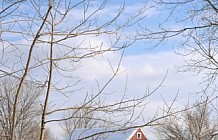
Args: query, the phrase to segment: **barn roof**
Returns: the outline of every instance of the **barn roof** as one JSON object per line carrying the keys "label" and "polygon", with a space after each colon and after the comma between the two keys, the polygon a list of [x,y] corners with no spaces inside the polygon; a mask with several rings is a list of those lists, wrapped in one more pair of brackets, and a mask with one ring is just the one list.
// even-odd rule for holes
{"label": "barn roof", "polygon": [[[89,138],[86,138],[86,140],[91,140],[95,139],[100,140],[128,140],[128,139],[134,131],[136,129],[130,129],[123,131],[119,131],[111,132],[118,129],[107,129],[97,128],[93,128],[91,129],[78,129],[74,130],[73,134],[71,138],[71,140],[75,140],[84,138],[88,136],[90,136],[97,133],[100,134]],[[109,133],[104,133],[107,132],[108,132],[109,130]]]}

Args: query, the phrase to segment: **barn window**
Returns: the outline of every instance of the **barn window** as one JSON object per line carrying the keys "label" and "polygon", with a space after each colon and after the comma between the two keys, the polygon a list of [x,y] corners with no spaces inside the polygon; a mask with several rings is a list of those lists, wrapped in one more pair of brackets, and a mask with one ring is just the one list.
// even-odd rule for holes
{"label": "barn window", "polygon": [[141,132],[137,132],[137,139],[141,139],[142,135]]}

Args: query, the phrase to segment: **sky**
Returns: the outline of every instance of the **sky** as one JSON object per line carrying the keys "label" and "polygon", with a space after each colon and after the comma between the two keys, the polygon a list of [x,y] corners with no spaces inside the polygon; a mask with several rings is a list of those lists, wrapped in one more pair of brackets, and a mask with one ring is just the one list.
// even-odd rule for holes
{"label": "sky", "polygon": [[[138,41],[131,46],[126,49],[123,56],[120,68],[121,74],[116,77],[111,83],[108,88],[108,92],[112,91],[115,93],[111,95],[112,100],[120,94],[121,96],[124,91],[125,85],[127,79],[127,87],[126,91],[129,98],[134,97],[142,95],[145,93],[148,86],[150,90],[155,89],[160,83],[166,75],[166,79],[164,81],[162,86],[151,96],[147,100],[148,104],[146,108],[144,113],[147,118],[152,117],[156,112],[156,110],[164,105],[163,100],[170,104],[178,93],[178,96],[174,104],[175,108],[182,108],[189,103],[193,103],[199,97],[194,93],[200,90],[200,85],[201,77],[202,76],[187,72],[178,72],[177,67],[183,65],[184,63],[183,57],[180,56],[175,53],[179,47],[175,43],[182,39],[178,37],[176,37],[152,49],[151,50],[152,44],[146,43],[146,41]],[[80,83],[84,91],[89,90],[96,86],[96,79],[100,84],[105,82],[107,78],[111,77],[112,72],[108,61],[109,59],[111,64],[116,66],[121,56],[121,51],[116,53],[106,53],[105,55],[84,61],[81,68],[75,75],[81,75],[82,82]],[[164,19],[163,13],[166,14],[166,11],[159,11],[156,9],[150,9],[144,14],[148,15],[146,19],[140,22],[143,26],[144,21],[146,23],[145,25],[155,29],[157,28],[159,22]],[[141,6],[140,1],[135,2],[131,1],[127,1],[127,12],[129,12],[129,9],[136,9]],[[151,139],[155,139],[155,132],[150,128],[144,128],[145,133],[147,137]],[[89,40],[94,44],[108,41],[104,38],[97,38]],[[117,6],[111,6],[106,10],[111,12],[110,15],[114,15],[112,8]],[[176,28],[173,22],[169,22],[168,27]],[[130,30],[123,33],[134,33],[134,31]],[[88,85],[90,86],[83,87],[83,85]],[[116,5],[116,1],[114,4]],[[106,15],[109,13],[105,13]]]}
{"label": "sky", "polygon": [[[193,73],[187,72],[178,72],[177,66],[183,66],[184,62],[183,57],[175,53],[179,47],[177,45],[175,42],[183,41],[180,37],[176,37],[161,45],[150,50],[150,47],[153,45],[140,40],[125,50],[123,58],[122,57],[121,68],[122,74],[116,77],[109,87],[113,91],[117,93],[122,93],[124,89],[126,79],[128,79],[127,84],[127,95],[130,97],[143,95],[148,87],[152,90],[157,86],[158,86],[165,76],[167,74],[166,78],[163,84],[152,96],[148,98],[148,104],[144,114],[149,118],[156,113],[156,109],[163,106],[163,100],[170,104],[177,94],[178,92],[178,96],[175,105],[174,103],[175,108],[182,108],[189,103],[192,104],[195,100],[199,98],[195,93],[201,89],[200,84],[201,79],[201,75],[197,75]],[[121,53],[116,53],[112,54],[108,54],[102,59],[92,59],[88,60],[83,63],[83,69],[79,72],[82,77],[84,83],[93,83],[92,80],[96,80],[100,83],[106,79],[111,73],[107,58],[109,58],[112,63],[116,64],[120,57]],[[156,29],[155,25],[159,25],[157,23],[164,19],[163,13],[166,14],[166,11],[156,11],[156,9],[152,9],[147,11],[148,17],[140,23],[146,22],[146,26]],[[145,133],[147,137],[151,139],[155,139],[155,131],[150,128],[144,128]],[[140,6],[140,1],[135,2],[131,1],[132,2],[127,1],[128,4],[127,9],[136,9]],[[173,22],[169,22],[168,25],[171,28],[177,28]],[[88,72],[85,70],[89,70]],[[114,97],[118,95],[114,95]]]}
{"label": "sky", "polygon": [[[113,93],[109,98],[110,100],[114,100],[118,97],[122,97],[123,93],[126,87],[126,94],[128,98],[137,97],[143,95],[149,87],[150,92],[157,87],[164,78],[164,81],[159,89],[147,99],[148,104],[143,115],[147,118],[152,117],[156,112],[156,110],[164,105],[164,101],[170,104],[176,96],[178,94],[175,104],[175,108],[182,108],[188,103],[193,102],[200,97],[193,93],[195,93],[201,89],[200,83],[202,75],[198,75],[188,72],[178,72],[178,67],[184,65],[184,58],[181,56],[175,53],[179,48],[178,42],[182,41],[181,37],[176,37],[156,47],[151,49],[153,44],[144,40],[138,40],[128,48],[126,48],[120,65],[119,75],[110,83],[106,90],[109,92]],[[81,63],[80,68],[73,73],[73,77],[79,75],[81,80],[77,87],[82,93],[86,93],[86,91],[95,91],[99,85],[101,86],[110,78],[113,73],[111,66],[116,67],[121,57],[122,52],[108,52],[108,53],[88,59],[86,59]],[[122,35],[121,42],[125,42],[126,37],[130,37],[142,29],[139,26],[147,26],[152,30],[156,30],[161,22],[167,17],[168,11],[162,9],[150,8],[143,13],[147,17],[141,21],[130,29],[124,30]],[[83,45],[99,46],[104,43],[103,47],[108,47],[111,41],[105,36],[101,36],[99,37],[90,37],[83,41],[83,37],[64,42],[67,44],[73,42],[74,46],[83,42]],[[137,9],[143,6],[144,3],[140,0],[127,0],[124,12],[125,13],[117,23],[118,24],[122,23],[122,21],[127,19],[130,14],[137,13]],[[117,14],[117,9],[119,6],[117,1],[113,0],[101,13],[99,17],[101,17],[99,23],[103,22]],[[66,24],[78,23],[79,23],[81,16],[80,18],[81,9],[74,9],[71,13],[74,20]],[[155,139],[155,134],[152,133],[150,128],[145,128],[144,130],[147,137],[151,139]],[[42,58],[47,56],[47,54],[40,54],[40,47],[37,47],[33,57],[38,58]],[[52,129],[52,132],[58,136],[60,135],[57,123],[49,126],[56,129]],[[40,79],[43,72],[37,69],[32,72],[35,77]],[[62,95],[51,95],[53,105],[59,98],[66,98]],[[178,28],[174,21],[172,21],[165,23],[169,28]],[[19,50],[23,53],[22,58],[24,61],[27,56],[26,49],[28,45]],[[11,58],[7,63],[10,65],[17,57],[17,53],[13,52]],[[21,44],[25,43],[28,44],[25,39],[20,40],[21,35],[13,40]],[[57,84],[64,83],[63,79],[57,76],[53,79]],[[21,66],[16,63],[13,68],[18,70]],[[11,38],[12,34],[6,34],[4,38]],[[64,67],[64,66],[69,63],[64,62],[59,64]],[[56,29],[64,30],[64,26],[61,26]],[[79,100],[82,96],[80,95],[75,95]],[[22,26],[26,26],[27,22]]]}

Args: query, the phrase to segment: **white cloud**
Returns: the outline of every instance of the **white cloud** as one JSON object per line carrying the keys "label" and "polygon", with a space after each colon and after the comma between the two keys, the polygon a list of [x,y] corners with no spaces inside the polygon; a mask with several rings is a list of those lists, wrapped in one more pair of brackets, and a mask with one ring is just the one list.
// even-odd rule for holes
{"label": "white cloud", "polygon": [[[175,65],[182,65],[181,57],[172,52],[158,52],[160,53],[145,54],[137,55],[123,56],[123,60],[121,64],[121,68],[120,72],[123,72],[114,79],[111,83],[108,88],[108,92],[114,91],[114,96],[119,95],[123,93],[126,80],[128,79],[127,84],[127,96],[131,97],[135,96],[139,96],[145,93],[146,88],[149,86],[150,90],[151,90],[157,87],[163,79],[168,70],[167,76],[162,86],[154,95],[151,99],[158,101],[162,101],[160,95],[170,101],[174,98],[178,90],[180,90],[181,95],[179,96],[182,100],[183,103],[190,96],[189,93],[197,90],[199,85],[199,76],[194,76],[190,73],[177,73],[175,69]],[[85,82],[81,84],[84,85],[84,89],[88,90],[85,86],[92,87],[96,86],[95,80],[102,84],[106,82],[108,78],[112,77],[112,71],[109,63],[107,58],[113,58],[109,61],[113,64],[114,68],[118,62],[120,57],[119,53],[112,53],[101,59],[90,59],[83,61],[82,66],[76,73],[76,75],[80,75],[83,82]]]}

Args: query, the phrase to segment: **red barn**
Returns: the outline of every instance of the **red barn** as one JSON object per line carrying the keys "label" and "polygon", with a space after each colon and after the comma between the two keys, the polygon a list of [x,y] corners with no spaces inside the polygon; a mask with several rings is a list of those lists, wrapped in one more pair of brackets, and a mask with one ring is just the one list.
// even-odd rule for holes
{"label": "red barn", "polygon": [[[113,128],[101,129],[103,128],[94,128],[90,129],[75,129],[73,134],[70,139],[69,137],[68,139],[73,140],[81,139],[88,140],[148,140],[140,128],[138,128],[134,129],[134,128],[123,131],[116,131],[117,130],[119,129],[114,128],[115,132],[109,133],[104,133],[106,131],[113,131]],[[97,133],[103,133],[101,134],[97,135],[93,135]],[[88,136],[92,136],[88,138],[84,138]]]}
{"label": "red barn", "polygon": [[148,140],[145,136],[141,129],[139,128],[135,130],[130,136],[128,140]]}

